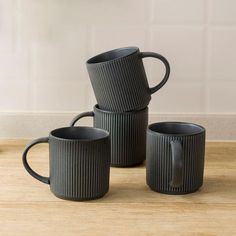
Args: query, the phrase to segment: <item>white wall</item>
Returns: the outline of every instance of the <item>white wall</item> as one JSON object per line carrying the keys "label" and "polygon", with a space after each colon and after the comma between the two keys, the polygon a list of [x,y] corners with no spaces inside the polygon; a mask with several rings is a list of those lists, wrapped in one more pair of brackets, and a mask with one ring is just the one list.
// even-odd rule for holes
{"label": "white wall", "polygon": [[[101,52],[118,47],[136,45],[143,51],[153,51],[162,54],[169,60],[171,67],[171,75],[168,83],[157,93],[153,95],[150,107],[150,113],[171,113],[184,114],[200,113],[205,114],[214,113],[221,114],[236,113],[236,0],[89,0],[0,0],[0,112],[78,112],[90,109],[96,103],[85,66],[85,61],[90,57]],[[145,59],[150,86],[155,85],[163,75],[163,69],[162,64],[154,59]]]}

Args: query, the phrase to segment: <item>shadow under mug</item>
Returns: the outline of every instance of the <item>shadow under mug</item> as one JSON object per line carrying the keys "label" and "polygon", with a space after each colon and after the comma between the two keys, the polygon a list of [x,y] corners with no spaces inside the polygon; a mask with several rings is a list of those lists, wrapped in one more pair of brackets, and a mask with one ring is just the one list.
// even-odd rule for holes
{"label": "shadow under mug", "polygon": [[160,122],[160,123],[149,124],[147,131],[147,144],[146,167],[146,177],[147,183],[152,190],[163,193],[172,194],[184,194],[197,191],[203,184],[204,163],[205,145],[205,129],[201,126],[195,124],[182,122]]}
{"label": "shadow under mug", "polygon": [[[109,188],[110,162],[110,137],[108,131],[90,127],[64,127],[66,128],[61,128],[51,131],[48,137],[39,138],[31,142],[25,149],[23,153],[23,163],[25,168],[33,177],[42,182],[50,185],[50,188],[54,195],[60,198],[70,200],[87,200],[99,198],[106,194]],[[39,143],[49,143],[49,161],[50,177],[45,177],[40,175],[30,168],[27,159],[27,154],[30,148]]]}
{"label": "shadow under mug", "polygon": [[[146,107],[149,103],[151,99],[151,95],[160,89],[168,80],[170,72],[170,67],[168,61],[160,54],[152,52],[140,52],[138,47],[125,47],[105,52],[89,59],[86,64],[89,75],[98,105],[101,109],[105,110],[125,112],[125,111],[140,110]],[[153,57],[159,59],[164,63],[166,71],[164,77],[160,83],[154,87],[150,89],[147,79],[142,59],[146,57]]]}
{"label": "shadow under mug", "polygon": [[94,117],[93,122],[94,127],[95,127],[107,130],[110,134],[111,140],[111,166],[122,167],[126,167],[138,165],[142,163],[146,158],[146,131],[148,123],[148,107],[139,111],[125,112],[116,112],[106,111],[99,108],[96,104],[93,111],[85,112],[78,115],[73,119],[70,125],[74,126],[76,122],[80,119],[84,117]]}

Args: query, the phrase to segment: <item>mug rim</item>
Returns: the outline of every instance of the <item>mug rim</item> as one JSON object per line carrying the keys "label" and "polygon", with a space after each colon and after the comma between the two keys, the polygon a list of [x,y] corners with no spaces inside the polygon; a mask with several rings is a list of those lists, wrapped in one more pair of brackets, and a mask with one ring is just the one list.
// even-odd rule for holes
{"label": "mug rim", "polygon": [[[147,130],[150,133],[156,135],[173,136],[192,136],[201,134],[205,132],[206,130],[203,126],[193,123],[189,122],[171,121],[166,121],[162,122],[158,122],[154,123],[148,125]],[[170,133],[160,132],[152,130],[152,127],[158,124],[168,124],[181,125],[185,125],[191,127],[195,127],[200,129],[199,131],[190,133],[179,133],[181,134]]]}
{"label": "mug rim", "polygon": [[143,112],[147,110],[148,110],[148,106],[145,107],[145,108],[138,110],[124,111],[125,112],[120,111],[116,111],[104,110],[100,108],[99,107],[97,103],[95,106],[94,104],[94,111],[97,110],[95,111],[99,111],[103,113],[112,114],[119,114],[123,115],[128,114],[135,114]]}
{"label": "mug rim", "polygon": [[[96,55],[87,60],[86,64],[89,65],[96,65],[106,63],[110,63],[108,62],[119,60],[119,59],[129,57],[129,56],[135,54],[138,50],[139,52],[139,48],[136,46],[130,46],[126,47],[123,47],[110,50]],[[123,50],[127,50],[127,49],[131,50],[131,52],[123,56],[117,57],[110,60],[100,61],[96,62],[92,62],[94,61],[98,58],[107,54],[113,53],[114,52],[118,52]]]}
{"label": "mug rim", "polygon": [[[58,140],[66,141],[81,142],[92,142],[104,140],[108,138],[109,138],[110,135],[108,131],[107,130],[94,127],[86,126],[69,126],[65,127],[62,127],[55,129],[50,132],[49,137],[52,137]],[[84,129],[96,131],[104,133],[103,134],[103,136],[96,138],[89,138],[91,139],[86,138],[82,139],[83,138],[75,138],[77,139],[70,138],[66,138],[60,137],[52,133],[57,132],[62,130],[66,130],[68,129],[77,129],[77,130],[81,129],[85,130]]]}

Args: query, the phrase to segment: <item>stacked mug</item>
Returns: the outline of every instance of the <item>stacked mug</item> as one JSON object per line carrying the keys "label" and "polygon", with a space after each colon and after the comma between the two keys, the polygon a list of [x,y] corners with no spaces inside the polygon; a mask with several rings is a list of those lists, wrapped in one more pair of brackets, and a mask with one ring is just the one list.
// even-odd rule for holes
{"label": "stacked mug", "polygon": [[[145,160],[146,154],[146,132],[148,124],[148,105],[151,99],[151,95],[157,91],[167,82],[170,72],[170,67],[168,62],[162,55],[152,52],[140,52],[139,48],[135,47],[125,47],[106,52],[93,57],[87,61],[86,65],[97,102],[92,111],[81,113],[72,120],[71,127],[80,119],[88,116],[93,117],[93,121],[94,127],[106,130],[110,133],[111,139],[111,166],[122,167],[127,167],[141,164]],[[166,71],[164,77],[160,83],[153,88],[149,88],[147,79],[142,59],[146,57],[153,57],[159,59],[164,63]]]}

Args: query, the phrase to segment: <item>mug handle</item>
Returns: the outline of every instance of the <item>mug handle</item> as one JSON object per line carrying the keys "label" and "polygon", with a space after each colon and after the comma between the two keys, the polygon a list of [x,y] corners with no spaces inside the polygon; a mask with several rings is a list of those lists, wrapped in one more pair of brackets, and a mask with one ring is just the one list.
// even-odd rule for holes
{"label": "mug handle", "polygon": [[159,90],[160,88],[164,86],[164,85],[167,81],[169,77],[170,73],[170,66],[168,62],[165,57],[164,57],[161,55],[157,53],[151,52],[140,52],[141,59],[142,58],[149,57],[153,57],[158,59],[162,61],[164,63],[166,70],[166,72],[163,79],[162,80],[159,84],[151,88],[149,88],[150,94],[152,94]]}
{"label": "mug handle", "polygon": [[39,138],[33,141],[29,144],[28,144],[24,150],[22,158],[23,162],[23,164],[25,168],[31,176],[32,176],[38,180],[44,183],[49,184],[50,184],[50,180],[49,177],[45,177],[38,174],[29,166],[27,159],[27,154],[30,148],[37,144],[42,143],[48,143],[49,139],[49,137],[41,137],[43,138]]}
{"label": "mug handle", "polygon": [[182,145],[179,140],[175,140],[170,142],[171,146],[172,158],[172,179],[170,183],[171,186],[174,187],[180,187],[183,183],[183,156]]}
{"label": "mug handle", "polygon": [[73,118],[73,119],[70,124],[70,126],[74,126],[76,122],[80,119],[84,117],[94,117],[94,112],[92,111],[88,111],[90,112],[84,112],[80,114]]}

